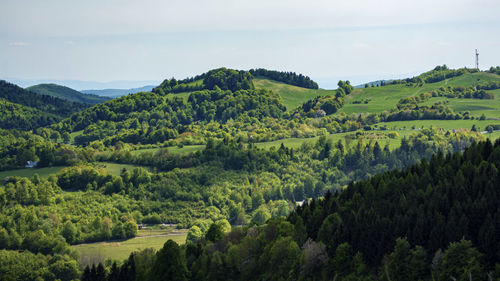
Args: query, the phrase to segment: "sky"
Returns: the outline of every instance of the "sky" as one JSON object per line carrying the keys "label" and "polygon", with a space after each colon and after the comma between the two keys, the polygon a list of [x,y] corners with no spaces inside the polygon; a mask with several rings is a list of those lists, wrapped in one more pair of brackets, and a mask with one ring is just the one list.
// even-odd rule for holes
{"label": "sky", "polygon": [[157,83],[166,78],[176,77],[180,79],[197,75],[217,67],[226,67],[238,69],[263,68],[301,73],[309,76],[324,88],[335,88],[339,79],[349,79],[353,85],[376,80],[413,76],[442,64],[453,68],[474,66],[474,50],[478,48],[480,69],[500,65],[500,2],[496,0],[363,0],[306,0],[256,0],[248,1],[226,0],[145,0],[141,1],[121,0],[0,0],[0,80],[58,81],[63,84],[71,80],[94,81],[97,88],[111,85],[125,88]]}

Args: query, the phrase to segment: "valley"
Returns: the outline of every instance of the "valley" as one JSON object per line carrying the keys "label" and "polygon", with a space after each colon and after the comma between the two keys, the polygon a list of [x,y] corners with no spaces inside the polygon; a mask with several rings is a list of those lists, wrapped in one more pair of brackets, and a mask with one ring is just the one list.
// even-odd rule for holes
{"label": "valley", "polygon": [[[438,67],[411,78],[385,82],[378,86],[354,89],[349,81],[339,81],[337,90],[320,89],[315,81],[301,74],[260,69],[247,71],[219,68],[184,80],[166,79],[150,92],[141,92],[112,99],[88,95],[55,85],[23,89],[7,82],[0,83],[1,127],[0,134],[0,267],[16,269],[14,260],[33,260],[30,276],[64,280],[94,278],[99,265],[107,272],[128,272],[134,263],[135,277],[157,280],[174,273],[190,280],[276,280],[280,279],[323,280],[327,276],[339,276],[340,280],[384,280],[388,276],[406,276],[400,280],[442,280],[464,268],[478,280],[484,279],[486,272],[500,277],[498,210],[500,115],[500,77],[496,67],[486,71]],[[469,265],[456,262],[457,256],[467,258]],[[25,168],[28,161],[36,163],[36,168]],[[139,225],[156,226],[151,229],[139,229]],[[429,269],[435,261],[442,267]],[[160,225],[176,225],[164,229]]]}

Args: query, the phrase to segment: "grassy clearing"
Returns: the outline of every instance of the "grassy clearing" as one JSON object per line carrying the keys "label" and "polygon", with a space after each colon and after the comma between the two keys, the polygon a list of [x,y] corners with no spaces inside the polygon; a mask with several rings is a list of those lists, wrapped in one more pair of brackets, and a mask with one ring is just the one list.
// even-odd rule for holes
{"label": "grassy clearing", "polygon": [[121,261],[129,257],[128,256],[133,252],[141,249],[150,248],[157,250],[163,247],[165,242],[170,239],[174,240],[177,244],[184,244],[187,236],[187,230],[180,230],[164,229],[162,230],[139,230],[138,236],[134,238],[126,240],[101,242],[76,245],[72,246],[80,255],[80,263],[84,265],[101,262],[103,262],[108,259]]}
{"label": "grassy clearing", "polygon": [[38,174],[39,176],[43,178],[47,178],[52,174],[56,174],[65,167],[63,166],[59,166],[57,167],[35,168],[29,168],[12,170],[4,171],[0,172],[0,179],[5,179],[3,178],[13,176],[26,177],[31,178],[34,174]]}
{"label": "grassy clearing", "polygon": [[335,90],[330,90],[318,89],[318,90],[299,87],[267,79],[257,78],[252,81],[257,89],[264,89],[271,90],[275,93],[281,96],[282,100],[288,111],[292,110],[303,103],[318,96],[331,95],[335,95]]}
{"label": "grassy clearing", "polygon": [[103,169],[108,173],[113,175],[118,176],[120,175],[122,170],[125,169],[131,171],[134,169],[139,167],[144,168],[149,170],[149,167],[140,166],[136,165],[128,164],[123,164],[104,162],[94,162],[94,167],[99,169]]}
{"label": "grassy clearing", "polygon": [[[171,153],[176,154],[186,154],[202,150],[204,147],[204,145],[186,145],[180,148],[176,146],[177,147],[169,147],[165,148]],[[137,155],[146,152],[153,152],[153,153],[163,148],[149,148],[147,149],[142,149],[131,151],[132,155]]]}
{"label": "grassy clearing", "polygon": [[83,134],[83,130],[79,130],[81,131],[78,131],[70,133],[70,142],[73,143],[74,143],[75,137],[79,136]]}

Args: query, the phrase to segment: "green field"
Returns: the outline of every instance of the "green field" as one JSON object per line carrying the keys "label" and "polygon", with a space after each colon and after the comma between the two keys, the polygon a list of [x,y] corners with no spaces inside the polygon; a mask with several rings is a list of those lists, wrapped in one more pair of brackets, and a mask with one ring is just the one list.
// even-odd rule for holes
{"label": "green field", "polygon": [[43,178],[47,178],[52,174],[56,174],[65,167],[63,166],[59,166],[57,167],[35,168],[29,168],[12,170],[4,171],[0,172],[0,179],[3,179],[7,177],[13,176],[26,177],[31,178],[34,174],[38,174],[39,176]]}
{"label": "green field", "polygon": [[289,112],[305,102],[318,96],[331,95],[335,95],[335,90],[313,89],[309,89],[295,86],[267,79],[256,78],[252,81],[257,89],[264,89],[271,90],[275,93],[280,95],[284,104]]}
{"label": "green field", "polygon": [[464,128],[467,129],[471,129],[474,124],[482,131],[488,125],[496,124],[500,124],[500,120],[413,120],[411,121],[404,121],[384,122],[377,124],[380,126],[385,125],[389,129],[411,129],[412,127],[419,128],[423,127],[428,128],[431,126],[438,128],[442,128],[447,130]]}
{"label": "green field", "polygon": [[100,242],[94,243],[82,244],[71,246],[79,253],[80,259],[80,263],[84,265],[101,262],[103,262],[107,259],[122,261],[128,257],[134,251],[147,248],[152,248],[156,250],[162,248],[165,242],[170,239],[174,240],[177,244],[184,244],[187,236],[187,230],[174,230],[170,229],[160,230],[139,230],[138,236],[134,238],[126,240]]}
{"label": "green field", "polygon": [[[355,89],[350,95],[346,97],[342,111],[349,114],[354,113],[366,113],[388,111],[394,108],[400,99],[404,97],[414,96],[423,93],[429,92],[444,86],[468,86],[489,81],[500,81],[500,76],[493,74],[481,72],[481,73],[466,74],[434,83],[427,83],[420,87],[408,86],[403,84],[391,85],[380,87],[372,87],[359,89]],[[500,107],[500,91],[496,90],[491,92],[495,93],[495,100],[461,99],[432,98],[426,103],[431,104],[443,99],[450,100],[451,108],[457,111],[475,110],[474,115],[482,114],[484,112],[487,117],[498,117],[498,110]],[[368,103],[354,104],[353,101],[369,100]],[[477,108],[467,109],[468,106],[475,106]]]}

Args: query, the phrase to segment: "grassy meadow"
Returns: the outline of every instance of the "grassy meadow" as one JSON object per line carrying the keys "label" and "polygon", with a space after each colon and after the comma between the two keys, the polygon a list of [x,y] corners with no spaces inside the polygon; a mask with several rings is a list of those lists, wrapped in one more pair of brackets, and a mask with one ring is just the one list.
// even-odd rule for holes
{"label": "grassy meadow", "polygon": [[187,230],[175,230],[168,228],[170,229],[156,229],[152,230],[146,229],[139,230],[138,235],[134,238],[126,240],[119,240],[82,244],[71,246],[79,253],[80,259],[80,264],[85,265],[94,263],[103,262],[107,259],[116,260],[120,261],[126,259],[132,252],[147,248],[152,248],[156,250],[162,248],[165,242],[170,239],[179,244],[184,244],[187,236]]}
{"label": "grassy meadow", "polygon": [[257,89],[266,89],[271,90],[275,93],[280,95],[284,104],[289,112],[305,102],[318,96],[331,95],[335,95],[335,90],[313,89],[309,89],[295,86],[267,79],[257,78],[252,81]]}
{"label": "grassy meadow", "polygon": [[[344,107],[340,110],[348,114],[357,113],[367,113],[389,111],[394,108],[401,98],[406,97],[413,96],[432,91],[441,87],[456,86],[469,86],[478,83],[482,83],[490,81],[499,81],[498,75],[482,72],[480,73],[467,74],[460,76],[451,78],[435,83],[427,83],[420,87],[408,86],[404,84],[389,85],[381,87],[374,87],[355,89],[350,95],[346,97]],[[441,100],[450,100],[451,108],[457,111],[473,110],[474,106],[478,106],[474,115],[485,113],[488,118],[492,113],[498,115],[498,108],[500,108],[500,91],[495,89],[495,100],[458,99],[438,98],[431,98],[427,103],[432,104]],[[368,99],[368,103],[352,103],[356,101],[363,101]],[[472,109],[467,108],[472,105]],[[456,101],[456,105],[452,102]]]}

